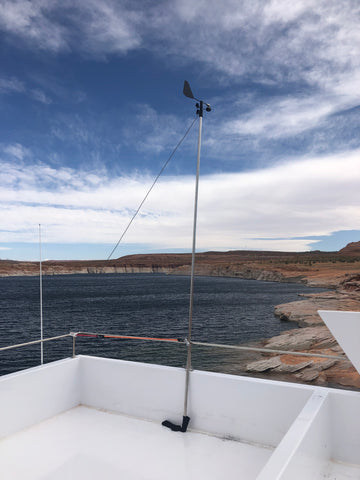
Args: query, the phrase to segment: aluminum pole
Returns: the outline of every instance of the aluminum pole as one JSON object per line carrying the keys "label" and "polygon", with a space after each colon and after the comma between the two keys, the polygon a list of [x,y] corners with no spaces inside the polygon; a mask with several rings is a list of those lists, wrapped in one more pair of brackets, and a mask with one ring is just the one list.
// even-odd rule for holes
{"label": "aluminum pole", "polygon": [[194,286],[195,264],[196,240],[197,217],[198,199],[200,167],[201,136],[202,132],[203,104],[201,100],[199,110],[199,128],[198,137],[197,160],[196,182],[195,189],[194,214],[193,225],[192,255],[191,271],[190,290],[189,319],[188,325],[187,350],[186,376],[185,383],[184,408],[183,416],[187,418],[188,404],[188,399],[189,383],[191,367],[191,347],[192,349],[191,340],[192,329],[193,309]]}

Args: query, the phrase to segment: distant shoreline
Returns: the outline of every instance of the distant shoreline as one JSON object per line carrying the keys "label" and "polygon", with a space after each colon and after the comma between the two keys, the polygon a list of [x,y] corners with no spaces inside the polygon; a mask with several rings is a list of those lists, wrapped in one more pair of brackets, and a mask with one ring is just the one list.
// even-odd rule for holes
{"label": "distant shoreline", "polygon": [[[346,250],[346,248],[338,252],[319,252],[321,251],[295,253],[283,252],[233,251],[225,252],[200,252],[196,254],[195,275],[234,277],[246,279],[269,281],[302,283],[311,286],[316,286],[328,288],[335,288],[350,275],[360,272],[360,254],[357,249]],[[43,275],[80,274],[135,273],[160,273],[182,275],[190,274],[191,256],[190,252],[182,254],[142,254],[126,256],[113,260],[72,260],[60,261],[50,260],[41,262]],[[16,276],[39,275],[39,262],[0,260],[0,276]]]}

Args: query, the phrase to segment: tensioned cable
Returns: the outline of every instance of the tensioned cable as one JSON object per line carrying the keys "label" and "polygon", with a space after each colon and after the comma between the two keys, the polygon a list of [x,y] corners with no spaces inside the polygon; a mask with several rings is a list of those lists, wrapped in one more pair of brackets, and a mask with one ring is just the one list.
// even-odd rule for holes
{"label": "tensioned cable", "polygon": [[[103,339],[134,340],[139,340],[163,342],[178,343],[188,344],[189,343],[187,339],[176,338],[152,337],[141,336],[123,335],[109,334],[86,332],[70,332],[70,333],[53,337],[2,347],[0,347],[0,352],[21,347],[28,346],[69,337],[77,338],[78,337]],[[245,351],[249,351],[268,354],[276,354],[307,357],[316,357],[344,361],[349,359],[344,355],[336,355],[320,354],[313,352],[292,351],[266,348],[262,348],[246,346],[222,344],[203,342],[191,341],[192,345],[230,349]]]}
{"label": "tensioned cable", "polygon": [[33,345],[50,341],[64,338],[74,336],[70,333],[66,334],[48,338],[44,339],[36,340],[18,344],[2,347],[0,347],[0,351],[3,351],[21,347],[26,346]]}
{"label": "tensioned cable", "polygon": [[343,355],[337,355],[323,354],[312,352],[307,352],[284,350],[268,348],[263,348],[239,345],[233,345],[193,341],[189,342],[187,338],[169,338],[147,337],[143,336],[121,335],[86,332],[74,332],[70,334],[77,337],[93,338],[116,339],[126,339],[168,342],[182,343],[185,344],[191,343],[192,345],[206,347],[211,347],[253,352],[268,354],[275,354],[296,356],[303,357],[312,357],[346,361],[347,357]]}
{"label": "tensioned cable", "polygon": [[195,122],[197,118],[196,116],[193,121],[170,155],[162,167],[151,186],[144,197],[139,206],[124,230],[117,243],[107,258],[109,260],[121,242],[135,218],[139,212],[156,183],[175,153],[182,143],[190,131]]}

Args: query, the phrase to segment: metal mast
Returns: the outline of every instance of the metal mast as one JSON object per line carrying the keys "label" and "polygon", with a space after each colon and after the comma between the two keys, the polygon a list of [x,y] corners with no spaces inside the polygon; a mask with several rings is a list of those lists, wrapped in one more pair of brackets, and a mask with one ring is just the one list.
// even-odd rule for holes
{"label": "metal mast", "polygon": [[186,375],[185,382],[184,407],[182,425],[176,425],[166,420],[162,424],[173,430],[177,431],[186,432],[190,419],[188,415],[188,404],[189,390],[190,372],[192,368],[191,358],[192,352],[192,344],[191,340],[192,330],[193,308],[194,288],[195,264],[196,242],[197,215],[200,166],[201,139],[202,133],[202,123],[204,108],[204,104],[206,108],[207,113],[211,111],[210,105],[202,100],[197,99],[193,94],[189,83],[185,80],[184,85],[183,92],[186,97],[193,99],[197,101],[196,106],[197,110],[196,113],[199,117],[198,145],[197,150],[197,164],[195,192],[193,228],[192,253],[190,288],[189,319],[188,326],[188,335],[186,339],[187,349]]}

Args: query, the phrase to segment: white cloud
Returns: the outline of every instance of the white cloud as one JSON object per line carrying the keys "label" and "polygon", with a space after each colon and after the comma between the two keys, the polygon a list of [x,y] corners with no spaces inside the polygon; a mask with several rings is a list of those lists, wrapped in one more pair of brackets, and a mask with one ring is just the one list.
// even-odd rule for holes
{"label": "white cloud", "polygon": [[126,2],[117,2],[109,0],[100,2],[96,0],[89,0],[86,2],[75,2],[77,11],[73,19],[81,29],[80,42],[81,48],[86,52],[95,54],[106,55],[110,53],[123,53],[138,47],[141,42],[141,37],[135,27],[140,17],[143,17],[142,9],[137,12],[128,8]]}
{"label": "white cloud", "polygon": [[[66,31],[62,25],[52,21],[51,15],[48,16],[51,10],[50,3],[45,0],[3,0],[0,4],[0,26],[4,30],[15,36],[34,44],[43,49],[53,51],[58,51],[67,48]],[[54,1],[53,6],[56,6]]]}
{"label": "white cloud", "polygon": [[[360,105],[360,95],[357,87],[360,77],[360,5],[358,1],[316,0],[295,3],[289,0],[254,1],[225,0],[221,2],[214,0],[177,0],[174,8],[169,4],[159,12],[153,36],[160,41],[153,47],[170,59],[201,62],[219,83],[242,84],[247,87],[249,83],[271,85],[278,94],[270,103],[265,97],[257,99],[243,112],[237,108],[228,109],[232,122],[226,125],[226,131],[238,135],[265,136],[269,138],[284,138],[321,126],[333,114]],[[232,89],[233,103],[237,100]],[[223,94],[219,106],[225,101]],[[238,97],[243,98],[244,93],[240,92]]]}
{"label": "white cloud", "polygon": [[130,9],[126,8],[126,2],[117,2],[113,0],[104,0],[100,2],[92,0],[83,1],[79,0],[72,1],[66,0],[3,0],[0,4],[0,28],[12,35],[23,40],[29,46],[52,52],[81,51],[87,54],[101,55],[111,53],[122,53],[138,46],[140,42],[140,38],[133,26],[136,25],[139,14]]}
{"label": "white cloud", "polygon": [[10,78],[0,78],[0,95],[11,94],[24,94],[37,101],[44,104],[48,104],[53,103],[49,96],[46,95],[44,91],[37,88],[30,88],[22,81],[14,77]]}
{"label": "white cloud", "polygon": [[24,83],[15,78],[0,78],[0,94],[5,94],[14,92],[16,93],[23,92],[25,89]]}
{"label": "white cloud", "polygon": [[14,143],[16,144],[11,144],[3,147],[3,152],[19,160],[23,160],[27,156],[31,155],[30,151],[25,147],[18,143]]}
{"label": "white cloud", "polygon": [[[274,0],[270,1],[256,0],[250,2],[235,0],[225,0],[220,3],[215,0],[201,0],[195,3],[190,0],[177,0],[173,9],[173,3],[162,4],[158,11],[159,21],[155,24],[160,38],[167,37],[166,49],[176,54],[196,59],[232,76],[240,76],[246,74],[255,75],[260,82],[264,76],[282,81],[290,76],[297,81],[304,79],[315,83],[325,81],[332,75],[350,71],[359,66],[359,32],[357,27],[359,19],[359,4],[353,1],[339,3],[335,0],[313,0],[295,3],[288,0]],[[167,22],[169,28],[159,29],[160,24],[164,27]],[[318,71],[322,73],[322,77],[317,75]]]}
{"label": "white cloud", "polygon": [[138,1],[92,0],[3,0],[0,4],[0,26],[9,33],[27,41],[27,46],[58,52],[68,50],[103,56],[113,53],[123,53],[140,47],[159,52],[168,58],[175,55],[174,60],[196,60],[232,77],[254,75],[259,82],[294,80],[324,86],[336,78],[341,79],[359,69],[360,59],[359,3],[355,0],[340,2],[333,0],[311,0],[295,3],[289,0],[254,0],[250,2],[243,0],[199,0],[195,2],[188,0],[164,1],[155,3]]}
{"label": "white cloud", "polygon": [[37,89],[33,89],[29,91],[32,98],[44,104],[48,104],[52,103],[52,100],[41,90]]}
{"label": "white cloud", "polygon": [[256,107],[248,113],[237,115],[233,120],[224,122],[220,133],[230,135],[232,134],[267,138],[277,138],[294,136],[305,131],[313,129],[321,125],[331,115],[337,112],[357,106],[360,102],[360,93],[354,91],[352,96],[334,92],[330,94],[325,93],[308,96],[294,96],[286,98],[277,98],[264,101],[262,105]]}
{"label": "white cloud", "polygon": [[[200,185],[198,240],[198,249],[240,249],[245,248],[295,250],[308,250],[314,241],[311,237],[327,235],[334,231],[355,229],[360,223],[360,200],[358,195],[360,151],[334,156],[304,159],[252,172],[203,176]],[[75,243],[79,242],[115,244],[152,182],[148,177],[121,177],[115,178],[94,172],[82,172],[69,169],[56,170],[43,165],[20,167],[4,163],[1,169],[0,220],[2,227],[0,242],[35,242],[34,226],[40,223],[44,226],[44,241],[55,243]],[[191,248],[194,177],[162,177],[123,241],[159,249]]]}

